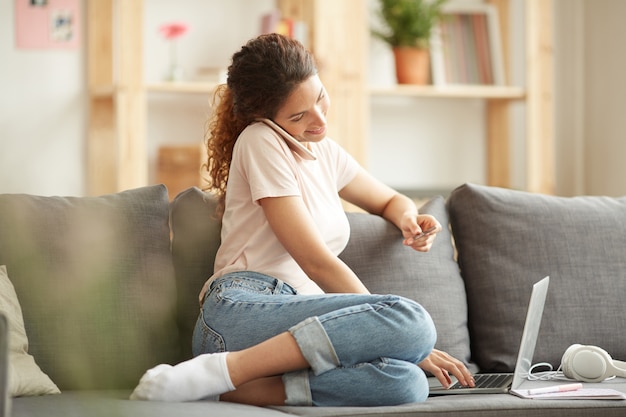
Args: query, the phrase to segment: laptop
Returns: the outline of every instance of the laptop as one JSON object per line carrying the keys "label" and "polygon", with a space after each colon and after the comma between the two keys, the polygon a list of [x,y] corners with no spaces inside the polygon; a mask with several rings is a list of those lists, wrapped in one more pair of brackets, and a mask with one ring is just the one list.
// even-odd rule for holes
{"label": "laptop", "polygon": [[10,411],[11,398],[8,391],[8,323],[5,315],[0,312],[0,417],[9,417]]}
{"label": "laptop", "polygon": [[444,388],[435,377],[429,378],[430,396],[462,394],[482,394],[505,393],[519,388],[528,375],[531,367],[539,331],[549,284],[549,277],[546,277],[533,285],[516,364],[514,373],[487,373],[475,375],[476,387],[464,387],[456,381],[449,389]]}

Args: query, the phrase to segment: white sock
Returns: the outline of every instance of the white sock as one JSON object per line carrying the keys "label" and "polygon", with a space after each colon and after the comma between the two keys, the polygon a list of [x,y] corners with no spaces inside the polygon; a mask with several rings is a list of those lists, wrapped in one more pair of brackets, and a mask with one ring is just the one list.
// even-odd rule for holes
{"label": "white sock", "polygon": [[149,400],[178,402],[183,401],[192,401],[222,394],[235,389],[230,378],[226,362],[227,352],[212,354],[203,354],[174,366],[162,364],[148,370],[141,378],[138,385],[130,396],[130,400]]}

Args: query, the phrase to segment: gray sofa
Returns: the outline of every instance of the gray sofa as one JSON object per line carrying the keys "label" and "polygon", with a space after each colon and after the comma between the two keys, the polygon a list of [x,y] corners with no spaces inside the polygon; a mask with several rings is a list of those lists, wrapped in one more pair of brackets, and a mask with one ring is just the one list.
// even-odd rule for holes
{"label": "gray sofa", "polygon": [[[5,284],[10,281],[15,289],[13,311],[21,311],[29,346],[19,354],[30,357],[34,379],[19,381],[22,393],[12,400],[12,416],[277,416],[446,416],[626,416],[626,401],[596,400],[527,400],[504,394],[429,398],[425,403],[388,407],[282,407],[264,408],[217,402],[169,403],[132,401],[126,399],[144,370],[159,363],[175,363],[190,357],[190,336],[199,310],[197,293],[212,270],[214,254],[219,244],[219,223],[212,217],[213,199],[196,188],[187,189],[170,204],[165,186],[151,186],[100,197],[44,197],[28,195],[0,195],[0,265],[6,265]],[[448,198],[434,197],[420,209],[437,217],[447,227],[437,238],[431,252],[423,255],[402,246],[398,230],[381,218],[363,213],[348,213],[352,231],[350,242],[341,256],[373,292],[401,294],[419,301],[430,311],[438,330],[438,347],[467,362],[474,371],[512,371],[532,283],[549,274],[551,283],[534,361],[552,363],[556,368],[565,349],[573,342],[603,346],[615,359],[626,359],[626,337],[622,334],[626,309],[626,198],[589,197],[563,198],[468,184],[456,189]],[[618,378],[601,384],[626,392],[626,380]],[[3,290],[0,306],[5,311],[11,291]],[[31,395],[54,391],[58,386],[61,394]]]}

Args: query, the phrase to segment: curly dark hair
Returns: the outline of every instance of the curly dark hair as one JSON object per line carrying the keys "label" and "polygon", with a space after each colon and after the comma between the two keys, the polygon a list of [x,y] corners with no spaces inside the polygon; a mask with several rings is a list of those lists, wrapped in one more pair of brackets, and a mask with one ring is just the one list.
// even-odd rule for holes
{"label": "curly dark hair", "polygon": [[207,125],[206,142],[208,157],[205,167],[209,174],[208,190],[213,192],[219,197],[218,214],[223,214],[225,195],[234,145],[241,132],[257,118],[266,118],[273,119],[277,112],[298,84],[317,74],[317,68],[312,55],[301,43],[288,37],[276,34],[266,34],[248,41],[232,58],[232,62],[228,69],[227,83],[219,86],[213,99],[217,106]]}

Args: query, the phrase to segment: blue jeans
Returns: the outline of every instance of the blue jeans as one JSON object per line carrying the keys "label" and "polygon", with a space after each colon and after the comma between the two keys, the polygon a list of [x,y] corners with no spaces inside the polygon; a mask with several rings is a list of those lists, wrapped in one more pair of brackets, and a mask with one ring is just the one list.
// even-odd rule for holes
{"label": "blue jeans", "polygon": [[256,272],[244,271],[225,275],[212,283],[206,296],[193,335],[193,355],[245,349],[286,331],[291,333],[310,365],[310,369],[283,374],[288,405],[343,406],[382,406],[424,401],[428,395],[428,385],[425,374],[416,364],[426,358],[433,348],[436,338],[435,327],[428,313],[416,302],[402,297],[389,295],[334,294],[312,295],[298,295],[294,289],[280,280]]}

